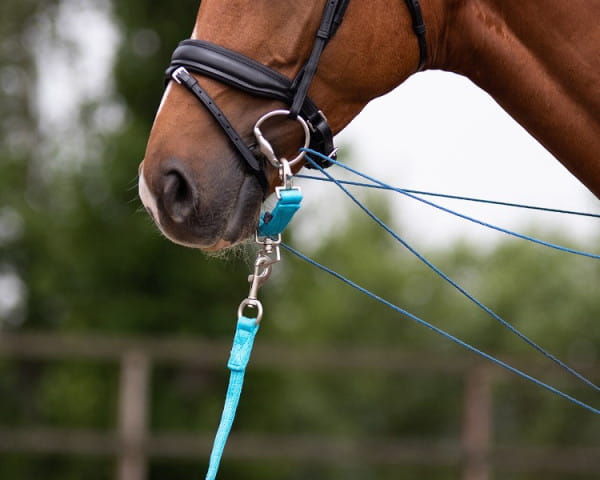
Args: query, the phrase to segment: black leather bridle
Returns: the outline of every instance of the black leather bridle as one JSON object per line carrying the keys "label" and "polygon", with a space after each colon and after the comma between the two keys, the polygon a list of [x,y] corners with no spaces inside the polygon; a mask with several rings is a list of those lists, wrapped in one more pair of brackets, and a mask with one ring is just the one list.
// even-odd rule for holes
{"label": "black leather bridle", "polygon": [[[200,74],[222,82],[252,95],[278,100],[289,106],[289,117],[293,119],[299,116],[310,126],[310,148],[315,150],[331,158],[335,158],[335,152],[332,131],[325,116],[308,96],[308,91],[317,69],[322,52],[341,24],[350,0],[327,0],[322,19],[309,58],[293,80],[241,54],[206,41],[190,39],[182,41],[173,53],[170,65],[166,71],[166,81],[174,80],[192,92],[219,124],[249,169],[257,178],[266,195],[269,187],[264,168],[264,161],[255,146],[248,146],[223,113],[190,72]],[[419,70],[423,69],[427,56],[427,48],[425,34],[425,26],[419,0],[405,0],[412,17],[414,31],[418,39],[420,52]],[[322,159],[321,166],[325,168],[330,164]]]}

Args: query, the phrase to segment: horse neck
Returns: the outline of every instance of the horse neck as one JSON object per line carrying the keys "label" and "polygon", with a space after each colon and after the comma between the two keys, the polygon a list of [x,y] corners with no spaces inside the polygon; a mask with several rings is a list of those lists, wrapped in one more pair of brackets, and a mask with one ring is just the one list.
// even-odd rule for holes
{"label": "horse neck", "polygon": [[595,194],[600,197],[600,162],[597,156],[600,146],[600,57],[597,52],[600,41],[600,1],[572,0],[568,2],[556,0],[423,0],[426,19],[433,27],[430,31],[431,59],[430,68],[438,68],[463,74],[486,91],[510,114],[550,151]]}

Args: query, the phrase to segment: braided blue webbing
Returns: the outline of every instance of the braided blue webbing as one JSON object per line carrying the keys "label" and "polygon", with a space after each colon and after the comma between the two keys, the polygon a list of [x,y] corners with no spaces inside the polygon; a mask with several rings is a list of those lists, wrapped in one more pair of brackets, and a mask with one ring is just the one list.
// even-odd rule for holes
{"label": "braided blue webbing", "polygon": [[225,400],[223,411],[212,449],[206,480],[215,480],[225,446],[234,421],[243,386],[245,371],[250,358],[255,337],[259,327],[258,319],[241,316],[238,321],[228,365],[230,372],[230,379]]}

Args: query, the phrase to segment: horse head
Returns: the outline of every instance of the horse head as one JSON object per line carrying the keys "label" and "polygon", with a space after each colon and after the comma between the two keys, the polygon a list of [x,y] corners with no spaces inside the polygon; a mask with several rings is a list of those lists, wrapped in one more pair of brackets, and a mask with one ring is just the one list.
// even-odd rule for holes
{"label": "horse head", "polygon": [[[279,172],[257,152],[253,131],[258,119],[269,112],[291,106],[281,98],[264,98],[205,74],[192,72],[191,76],[227,120],[260,166],[260,172],[252,171],[239,153],[246,147],[237,148],[211,113],[184,86],[175,81],[168,83],[154,122],[140,170],[139,190],[142,201],[161,231],[174,242],[207,250],[218,250],[241,242],[255,233],[263,199],[279,182]],[[341,3],[336,14],[344,20],[335,29],[318,59],[318,68],[310,82],[308,95],[335,135],[373,98],[386,93],[416,70],[419,63],[419,46],[414,33],[409,9],[399,1],[392,7],[382,0],[345,2],[310,0],[304,2],[257,0],[202,0],[192,35],[192,48],[204,43],[225,49],[218,65],[226,67],[229,52],[234,52],[268,68],[294,84],[314,51],[315,40],[323,24],[323,13],[331,3]],[[279,116],[265,122],[262,129],[277,154],[286,158],[295,157],[304,142],[304,132],[295,121]],[[389,39],[389,31],[396,32],[393,43]]]}
{"label": "horse head", "polygon": [[554,2],[538,0],[507,6],[505,0],[450,1],[424,0],[422,14],[419,0],[392,2],[381,0],[307,0],[302,2],[258,0],[202,0],[191,39],[182,43],[175,51],[169,71],[170,79],[152,128],[140,174],[139,190],[143,202],[164,235],[178,243],[207,250],[218,250],[240,242],[255,232],[262,201],[279,181],[277,165],[266,161],[252,131],[267,112],[289,108],[290,121],[279,115],[262,124],[262,132],[279,157],[294,158],[306,135],[295,120],[303,117],[312,128],[311,139],[326,156],[333,142],[332,135],[340,131],[371,99],[384,94],[423,67],[441,69],[465,75],[490,95],[600,198],[600,163],[596,157],[600,147],[600,58],[597,53],[600,35],[597,19],[599,4]]}

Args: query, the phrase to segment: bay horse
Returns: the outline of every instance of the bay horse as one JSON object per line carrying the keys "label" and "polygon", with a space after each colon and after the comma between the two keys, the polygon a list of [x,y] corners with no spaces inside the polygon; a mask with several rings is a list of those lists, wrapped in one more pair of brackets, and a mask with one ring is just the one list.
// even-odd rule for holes
{"label": "bay horse", "polygon": [[[263,199],[279,183],[278,172],[254,147],[253,126],[265,113],[284,108],[291,120],[310,109],[313,120],[326,122],[323,129],[335,134],[344,128],[370,100],[389,92],[420,69],[440,69],[464,75],[489,94],[596,195],[600,194],[600,0],[420,0],[353,0],[339,3],[333,0],[228,0],[202,0],[190,42],[177,48],[194,50],[185,54],[176,50],[173,58],[190,67],[190,57],[204,64],[200,70],[170,69],[171,78],[160,104],[140,169],[139,196],[162,232],[176,243],[211,251],[222,249],[241,242],[255,232]],[[303,143],[303,133],[294,121],[283,118],[271,120],[264,128],[274,149],[289,159]],[[245,85],[244,80],[264,73],[266,81],[283,82],[292,94],[258,96],[254,85]],[[252,66],[242,81],[226,83],[227,71]],[[338,4],[330,13],[328,32],[322,33],[329,7]],[[297,91],[310,88],[304,98]],[[329,144],[327,132],[320,143]],[[253,64],[265,66],[265,73]],[[212,69],[222,71],[214,77]]]}

